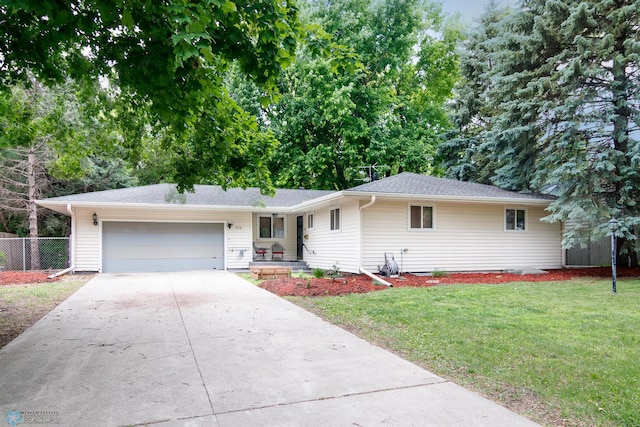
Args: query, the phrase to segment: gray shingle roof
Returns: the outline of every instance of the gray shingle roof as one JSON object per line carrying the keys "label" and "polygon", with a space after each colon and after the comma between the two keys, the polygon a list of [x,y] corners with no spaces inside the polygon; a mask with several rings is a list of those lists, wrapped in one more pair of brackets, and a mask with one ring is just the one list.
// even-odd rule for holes
{"label": "gray shingle roof", "polygon": [[237,188],[230,188],[225,191],[220,186],[206,185],[196,185],[193,193],[179,194],[176,190],[176,186],[172,184],[159,184],[153,185],[102,191],[50,198],[45,202],[87,203],[153,204],[178,204],[197,206],[219,206],[242,207],[290,207],[306,201],[333,193],[329,191],[278,189],[275,197],[261,195],[258,188],[249,188],[245,190]]}
{"label": "gray shingle roof", "polygon": [[529,200],[555,200],[554,196],[532,193],[521,193],[504,190],[494,186],[434,177],[407,172],[403,173],[348,189],[347,193],[351,191],[356,192],[422,195],[449,197]]}
{"label": "gray shingle roof", "polygon": [[[290,208],[305,202],[309,202],[332,193],[339,197],[340,192],[298,189],[277,189],[275,197],[261,195],[259,189],[255,188],[242,189],[232,188],[225,190],[218,186],[208,185],[196,185],[194,193],[178,194],[175,184],[159,184],[87,193],[45,199],[43,204],[57,205],[64,203],[92,204],[97,203],[205,206],[252,208]],[[536,201],[552,201],[556,199],[554,196],[531,193],[521,193],[504,190],[493,186],[433,177],[419,174],[406,172],[346,190],[341,194],[359,193],[411,195],[476,199]]]}

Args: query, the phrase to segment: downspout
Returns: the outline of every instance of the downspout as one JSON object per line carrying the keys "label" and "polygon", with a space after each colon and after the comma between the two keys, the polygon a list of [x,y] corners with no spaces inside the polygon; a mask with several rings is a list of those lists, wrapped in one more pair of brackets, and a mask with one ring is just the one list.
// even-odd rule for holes
{"label": "downspout", "polygon": [[376,281],[381,283],[389,287],[393,287],[393,284],[366,270],[361,267],[359,269],[361,273],[362,273],[368,276]]}
{"label": "downspout", "polygon": [[[381,283],[389,287],[393,287],[393,285],[385,280],[364,269],[362,266],[359,266],[359,271],[364,274]],[[376,196],[372,195],[370,201],[366,204],[360,207],[361,211],[372,206],[376,203]]]}
{"label": "downspout", "polygon": [[372,194],[370,202],[360,207],[360,210],[363,210],[372,206],[376,203],[376,196]]}
{"label": "downspout", "polygon": [[53,278],[69,273],[75,269],[75,246],[73,243],[75,239],[75,217],[72,209],[70,204],[66,204],[66,208],[71,218],[71,232],[70,247],[71,263],[70,267],[61,271],[48,276],[49,279]]}

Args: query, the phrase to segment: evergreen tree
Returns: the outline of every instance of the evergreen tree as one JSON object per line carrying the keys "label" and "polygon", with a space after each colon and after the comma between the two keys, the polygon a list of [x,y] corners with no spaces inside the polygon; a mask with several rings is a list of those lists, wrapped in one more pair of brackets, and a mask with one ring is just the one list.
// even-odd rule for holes
{"label": "evergreen tree", "polygon": [[492,106],[489,96],[491,85],[491,75],[494,67],[495,39],[503,29],[503,20],[513,11],[509,8],[499,8],[496,2],[492,0],[481,17],[460,48],[460,79],[455,88],[455,98],[450,106],[453,129],[446,133],[444,140],[438,148],[438,154],[447,177],[460,180],[491,184],[491,179],[495,170],[504,165],[495,155],[491,147],[491,141],[487,137],[495,110]]}
{"label": "evergreen tree", "polygon": [[524,0],[520,9],[501,21],[502,30],[490,40],[492,68],[483,75],[490,84],[486,93],[491,111],[490,127],[480,133],[495,160],[482,166],[490,171],[493,183],[506,188],[521,190],[546,190],[552,188],[560,198],[550,206],[547,221],[566,221],[573,227],[565,233],[564,244],[569,247],[586,239],[598,239],[608,233],[607,222],[614,216],[622,223],[617,235],[623,238],[622,252],[638,247],[637,236],[640,231],[640,210],[636,202],[640,199],[640,120],[639,109],[640,10],[635,0],[596,0],[590,1]]}

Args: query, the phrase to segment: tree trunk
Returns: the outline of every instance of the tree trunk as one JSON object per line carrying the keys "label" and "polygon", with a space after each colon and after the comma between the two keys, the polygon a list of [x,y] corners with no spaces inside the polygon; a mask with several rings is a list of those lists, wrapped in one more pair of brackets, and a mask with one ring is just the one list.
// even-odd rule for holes
{"label": "tree trunk", "polygon": [[[625,267],[640,268],[640,266],[638,263],[638,253],[634,249],[633,242],[627,242],[627,239],[623,238],[618,238],[616,242],[616,262],[617,266],[621,267]],[[621,252],[626,246],[627,253],[622,254]]]}
{"label": "tree trunk", "polygon": [[40,251],[38,237],[37,206],[35,202],[37,193],[36,182],[36,157],[35,150],[32,146],[28,153],[28,169],[27,173],[28,183],[28,197],[27,206],[29,223],[30,237],[31,261],[31,270],[41,270],[40,259]]}
{"label": "tree trunk", "polygon": [[[631,96],[629,91],[630,83],[627,73],[628,62],[621,58],[626,58],[625,42],[627,39],[628,31],[623,30],[616,38],[616,51],[620,55],[614,56],[612,69],[613,81],[611,87],[614,109],[612,140],[614,150],[624,154],[629,153],[629,144],[630,122],[632,110],[629,106]],[[628,194],[621,194],[626,178],[625,174],[634,166],[629,164],[629,156],[615,154],[615,193],[613,197],[613,207],[620,210],[620,214],[623,218],[629,214],[628,202],[621,202],[620,199],[628,199]],[[619,266],[630,267],[638,267],[638,258],[634,242],[620,237],[617,241],[616,254],[616,261]],[[621,254],[621,250],[626,250],[627,254]]]}
{"label": "tree trunk", "polygon": [[1,230],[8,233],[12,230],[9,229],[9,226],[7,220],[5,216],[4,211],[0,211],[0,226],[2,227]]}
{"label": "tree trunk", "polygon": [[345,174],[345,169],[338,158],[336,154],[333,160],[335,170],[336,174],[336,178],[337,190],[343,190],[347,188],[347,184]]}

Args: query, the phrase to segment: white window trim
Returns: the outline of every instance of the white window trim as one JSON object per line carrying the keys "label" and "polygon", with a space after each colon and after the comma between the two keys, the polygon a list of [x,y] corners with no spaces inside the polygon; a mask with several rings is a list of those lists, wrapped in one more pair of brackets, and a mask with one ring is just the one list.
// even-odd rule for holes
{"label": "white window trim", "polygon": [[[287,234],[287,217],[285,216],[278,215],[274,217],[273,215],[264,215],[258,214],[256,220],[257,226],[256,230],[258,231],[256,236],[257,240],[262,241],[286,240]],[[264,217],[268,217],[271,221],[271,237],[266,238],[260,236],[260,219]],[[282,217],[283,221],[283,237],[274,237],[273,219]]]}
{"label": "white window trim", "polygon": [[[343,211],[341,206],[334,206],[329,209],[329,232],[339,232],[342,230],[343,216]],[[339,216],[338,227],[334,229],[331,228],[331,222],[333,215],[334,210],[339,210]]]}
{"label": "white window trim", "polygon": [[[314,230],[315,228],[315,213],[313,212],[308,212],[306,215],[306,220],[307,230]],[[309,218],[311,218],[311,226],[309,226]]]}
{"label": "white window trim", "polygon": [[[432,203],[415,203],[409,202],[407,205],[407,227],[408,231],[415,232],[431,232],[436,230],[436,205]],[[425,207],[432,207],[432,228],[411,228],[411,206],[418,206],[422,208]]]}
{"label": "white window trim", "polygon": [[[529,228],[529,222],[528,211],[525,207],[511,206],[505,206],[503,215],[503,226],[505,232],[514,233],[524,233],[528,232]],[[507,229],[507,210],[515,210],[515,220],[514,229]],[[517,223],[517,211],[524,211],[524,229],[519,229],[515,228],[515,226]]]}

